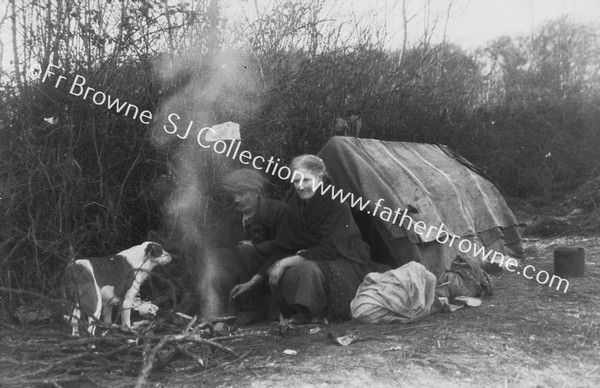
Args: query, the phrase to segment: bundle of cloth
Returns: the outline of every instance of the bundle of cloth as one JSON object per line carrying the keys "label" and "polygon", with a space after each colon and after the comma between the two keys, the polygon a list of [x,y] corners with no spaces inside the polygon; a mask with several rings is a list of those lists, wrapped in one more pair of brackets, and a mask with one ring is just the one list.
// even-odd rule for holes
{"label": "bundle of cloth", "polygon": [[419,262],[410,262],[398,268],[382,273],[369,273],[359,287],[355,296],[350,305],[352,317],[360,322],[367,323],[408,323],[416,321],[430,314],[447,310],[453,311],[452,302],[460,297],[482,297],[491,295],[491,287],[488,275],[475,263],[458,255],[454,260],[450,269],[438,279]]}

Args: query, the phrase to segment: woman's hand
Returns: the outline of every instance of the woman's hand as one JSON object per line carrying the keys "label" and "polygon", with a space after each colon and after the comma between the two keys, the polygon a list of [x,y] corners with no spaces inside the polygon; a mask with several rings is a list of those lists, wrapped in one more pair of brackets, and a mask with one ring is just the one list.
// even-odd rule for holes
{"label": "woman's hand", "polygon": [[285,270],[285,267],[283,261],[285,260],[284,259],[277,261],[269,270],[269,285],[272,286],[277,286],[278,283]]}
{"label": "woman's hand", "polygon": [[237,245],[238,247],[245,246],[253,246],[253,245],[252,241],[248,240],[240,240]]}
{"label": "woman's hand", "polygon": [[254,275],[252,279],[245,283],[238,284],[233,287],[230,293],[230,300],[234,299],[238,297],[242,294],[250,290],[251,289],[262,280],[262,276],[258,275]]}
{"label": "woman's hand", "polygon": [[303,257],[296,255],[279,260],[269,269],[269,286],[277,286],[278,283],[281,277],[287,268],[291,266],[301,262],[305,260]]}

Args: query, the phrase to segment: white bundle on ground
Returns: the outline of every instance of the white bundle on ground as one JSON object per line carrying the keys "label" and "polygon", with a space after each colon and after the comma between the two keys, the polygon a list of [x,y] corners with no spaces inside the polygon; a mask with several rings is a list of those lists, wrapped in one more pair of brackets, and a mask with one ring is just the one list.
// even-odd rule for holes
{"label": "white bundle on ground", "polygon": [[351,304],[352,317],[363,323],[391,323],[395,322],[406,323],[415,321],[429,314],[438,311],[432,311],[435,299],[436,277],[421,264],[416,262],[411,262],[396,269],[382,273],[369,273],[359,287],[356,295]]}

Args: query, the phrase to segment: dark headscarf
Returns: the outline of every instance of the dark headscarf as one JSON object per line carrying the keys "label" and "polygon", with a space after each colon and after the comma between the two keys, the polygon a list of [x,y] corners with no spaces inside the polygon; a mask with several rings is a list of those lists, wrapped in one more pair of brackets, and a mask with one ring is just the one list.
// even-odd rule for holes
{"label": "dark headscarf", "polygon": [[235,192],[252,191],[262,193],[266,182],[266,180],[260,172],[252,169],[240,169],[232,172],[223,178],[222,183],[222,187],[229,192]]}

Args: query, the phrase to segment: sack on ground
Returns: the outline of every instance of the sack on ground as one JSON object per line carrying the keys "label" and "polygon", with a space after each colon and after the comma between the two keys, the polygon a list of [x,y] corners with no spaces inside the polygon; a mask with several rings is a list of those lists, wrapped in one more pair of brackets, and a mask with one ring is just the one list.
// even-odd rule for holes
{"label": "sack on ground", "polygon": [[452,299],[458,296],[483,297],[488,296],[492,294],[492,288],[488,274],[473,260],[457,255],[451,264],[450,270],[439,276],[436,293],[440,297],[444,296]]}
{"label": "sack on ground", "polygon": [[382,273],[369,273],[359,287],[355,297],[352,301],[350,306],[353,318],[364,323],[390,323],[394,322],[407,323],[416,321],[432,313],[437,311],[433,304],[437,299],[435,295],[436,277],[421,264],[416,262],[411,262],[401,267]]}

